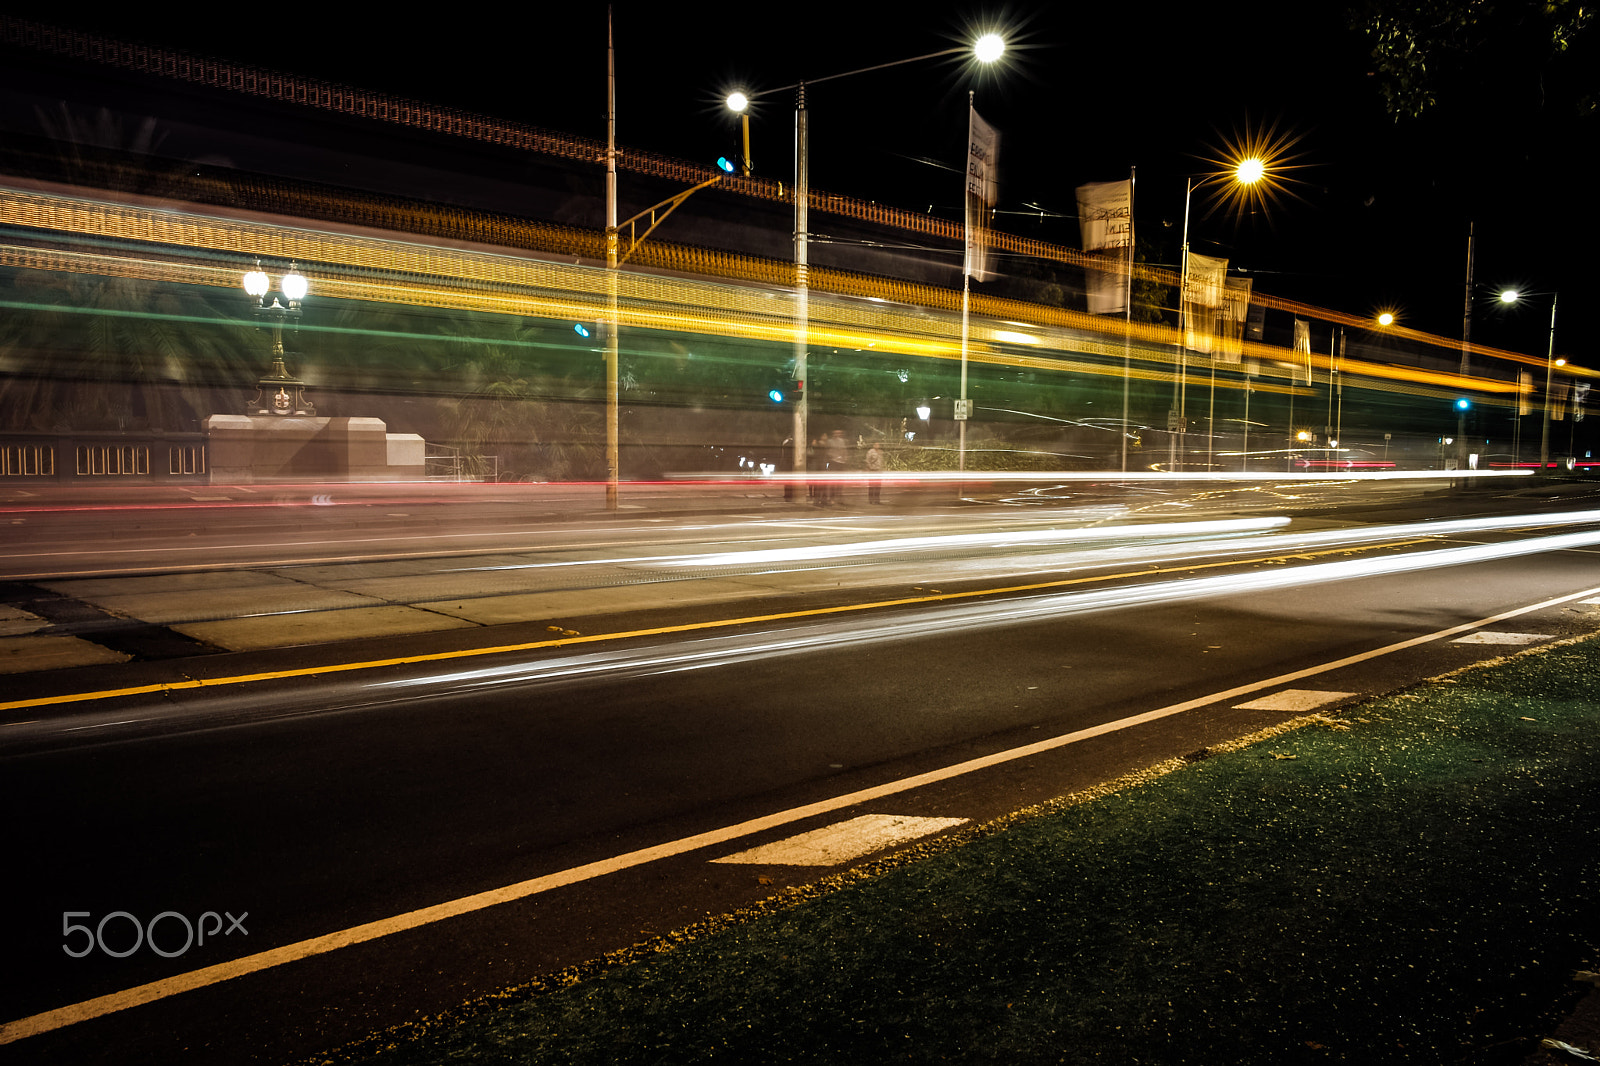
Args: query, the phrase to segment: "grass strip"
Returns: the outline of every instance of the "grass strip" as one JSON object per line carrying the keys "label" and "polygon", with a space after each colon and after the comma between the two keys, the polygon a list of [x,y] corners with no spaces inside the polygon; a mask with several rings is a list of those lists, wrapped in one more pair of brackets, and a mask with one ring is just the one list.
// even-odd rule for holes
{"label": "grass strip", "polygon": [[1547,1028],[1577,966],[1593,967],[1600,936],[1600,728],[1600,640],[1582,638],[1471,668],[1408,691],[1213,749],[781,895],[750,911],[696,926],[321,1057],[317,1062],[642,1064],[708,1062],[1518,1063]]}

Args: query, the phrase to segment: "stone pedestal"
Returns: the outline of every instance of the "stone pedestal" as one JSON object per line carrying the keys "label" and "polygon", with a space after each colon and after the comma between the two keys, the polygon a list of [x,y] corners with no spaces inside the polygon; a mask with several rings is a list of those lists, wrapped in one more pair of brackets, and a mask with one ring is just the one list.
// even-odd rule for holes
{"label": "stone pedestal", "polygon": [[417,480],[424,478],[424,442],[416,434],[390,434],[381,419],[245,415],[212,415],[205,420],[210,480],[216,484],[242,484],[288,480],[329,481]]}

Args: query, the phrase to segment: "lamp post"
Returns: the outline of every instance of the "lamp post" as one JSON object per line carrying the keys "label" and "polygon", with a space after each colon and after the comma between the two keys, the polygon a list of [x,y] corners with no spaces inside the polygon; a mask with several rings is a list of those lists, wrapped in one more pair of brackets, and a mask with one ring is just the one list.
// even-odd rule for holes
{"label": "lamp post", "polygon": [[[1169,418],[1169,428],[1176,427],[1176,438],[1169,437],[1169,469],[1178,469],[1178,454],[1186,451],[1186,382],[1188,333],[1186,305],[1189,290],[1190,266],[1189,229],[1194,179],[1191,175],[1186,182],[1181,269],[1179,351],[1179,373],[1175,383],[1176,400],[1172,414]],[[1267,173],[1267,161],[1257,156],[1248,156],[1237,161],[1230,171],[1209,175],[1201,181],[1202,186],[1220,179],[1235,187],[1250,187],[1264,179]],[[1215,359],[1212,355],[1211,408],[1208,418],[1208,469],[1210,465],[1214,436]]]}
{"label": "lamp post", "polygon": [[296,322],[301,314],[301,304],[308,291],[308,282],[291,264],[290,271],[279,279],[277,296],[273,294],[271,278],[258,265],[243,276],[243,288],[256,300],[255,311],[258,321],[265,321],[272,331],[271,354],[272,370],[258,381],[256,395],[247,402],[246,409],[249,415],[315,416],[314,405],[303,397],[304,383],[290,375],[286,369],[283,330],[286,321]]}
{"label": "lamp post", "polygon": [[794,378],[802,383],[802,391],[794,406],[792,468],[796,473],[806,471],[807,459],[809,389],[803,387],[807,377],[809,304],[808,263],[809,235],[808,225],[809,193],[809,128],[805,94],[807,86],[931,59],[971,52],[973,59],[986,65],[997,61],[1005,52],[1005,43],[999,35],[991,33],[982,36],[969,47],[952,48],[799,82],[767,90],[731,93],[725,104],[744,120],[746,162],[749,156],[747,107],[757,97],[790,90],[795,90],[795,115],[794,248],[796,271]]}
{"label": "lamp post", "polygon": [[[1550,426],[1553,406],[1551,390],[1554,367],[1566,365],[1566,359],[1556,359],[1554,355],[1554,341],[1559,293],[1551,292],[1552,302],[1547,351],[1545,392],[1543,406],[1541,442],[1539,464],[1541,471],[1548,467]],[[1527,294],[1508,289],[1500,293],[1500,301],[1509,304],[1517,303],[1524,295],[1544,295],[1540,294]]]}

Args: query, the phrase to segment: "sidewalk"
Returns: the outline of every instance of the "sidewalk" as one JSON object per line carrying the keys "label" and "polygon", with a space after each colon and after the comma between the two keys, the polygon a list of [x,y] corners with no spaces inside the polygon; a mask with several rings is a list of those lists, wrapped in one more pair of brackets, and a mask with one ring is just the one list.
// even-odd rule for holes
{"label": "sidewalk", "polygon": [[1481,665],[1399,694],[1298,722],[835,875],[740,914],[714,920],[311,1061],[330,1063],[1046,1062],[1175,1063],[1531,1063],[1583,1061],[1538,1045],[1550,1035],[1597,1054],[1597,996],[1573,972],[1600,969],[1600,638],[1585,638]]}

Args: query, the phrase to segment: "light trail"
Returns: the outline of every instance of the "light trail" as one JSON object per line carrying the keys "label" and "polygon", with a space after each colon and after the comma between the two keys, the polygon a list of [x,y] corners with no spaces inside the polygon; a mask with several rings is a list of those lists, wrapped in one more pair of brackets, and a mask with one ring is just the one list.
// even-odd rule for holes
{"label": "light trail", "polygon": [[[1181,483],[1201,482],[1215,484],[1271,482],[1291,483],[1310,482],[1328,483],[1382,481],[1448,481],[1530,476],[1532,470],[1453,470],[1443,471],[1369,470],[1290,473],[1246,471],[1169,471],[1151,469],[1136,471],[1051,471],[1047,472],[987,471],[885,471],[880,479],[887,486],[932,483],[982,484],[1000,482],[1091,482],[1106,485],[1134,482],[1167,481]],[[670,480],[682,482],[733,483],[799,483],[816,482],[865,484],[869,479],[859,471],[846,472],[806,471],[753,475],[740,479],[713,472],[671,473],[665,476]]]}
{"label": "light trail", "polygon": [[600,677],[609,682],[736,664],[776,656],[795,655],[931,636],[947,636],[955,630],[1028,624],[1076,614],[1237,595],[1498,560],[1525,555],[1600,545],[1600,529],[1491,544],[1466,546],[1263,571],[1077,591],[924,608],[911,617],[881,620],[837,619],[780,630],[702,638],[686,646],[682,642],[462,670],[372,683],[373,691],[397,691],[418,687],[456,686],[468,689],[511,684],[522,686],[563,684]]}
{"label": "light trail", "polygon": [[1226,534],[1246,535],[1289,525],[1290,518],[1274,517],[1254,519],[1073,528],[1062,530],[1031,530],[851,541],[838,544],[700,554],[642,560],[669,566],[721,566],[832,559],[931,550],[945,551],[978,548],[1052,544],[1068,542],[1141,539]]}
{"label": "light trail", "polygon": [[[1268,530],[1286,527],[1291,520],[1285,518],[1089,527],[1061,530],[1031,530],[845,542],[837,544],[688,555],[631,561],[653,562],[658,565],[722,567],[825,560],[916,551],[941,551],[998,546],[1010,548],[1068,542],[1122,541],[1223,534],[1239,535],[1262,534],[1250,547],[1272,552],[1424,536],[1439,536],[1523,528],[1600,523],[1600,509],[1561,514],[1501,516],[1420,522],[1298,533],[1265,535]],[[1236,539],[1217,542],[1218,546],[1234,552],[1240,549]]]}

